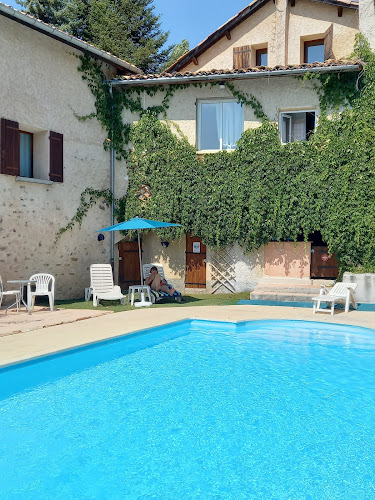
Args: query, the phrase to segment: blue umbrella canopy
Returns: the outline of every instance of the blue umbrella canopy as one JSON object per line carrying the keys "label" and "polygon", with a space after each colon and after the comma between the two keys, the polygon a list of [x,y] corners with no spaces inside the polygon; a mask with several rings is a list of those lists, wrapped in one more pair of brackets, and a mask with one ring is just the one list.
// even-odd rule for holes
{"label": "blue umbrella canopy", "polygon": [[135,217],[129,220],[119,223],[115,225],[104,228],[96,232],[108,231],[125,230],[134,230],[151,229],[167,227],[175,227],[182,226],[178,224],[164,222],[151,220]]}
{"label": "blue umbrella canopy", "polygon": [[141,285],[143,285],[143,274],[142,261],[140,241],[140,236],[139,231],[142,230],[161,228],[168,227],[181,227],[181,225],[179,224],[170,223],[145,219],[143,218],[135,217],[131,219],[99,230],[96,232],[112,231],[121,230],[119,231],[130,230],[137,230],[139,255],[140,267]]}

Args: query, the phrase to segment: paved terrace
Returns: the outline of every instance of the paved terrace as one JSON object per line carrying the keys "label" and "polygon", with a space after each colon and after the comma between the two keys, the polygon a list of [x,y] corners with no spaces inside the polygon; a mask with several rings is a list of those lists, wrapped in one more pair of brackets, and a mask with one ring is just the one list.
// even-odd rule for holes
{"label": "paved terrace", "polygon": [[[185,319],[201,319],[231,321],[241,321],[267,319],[279,319],[317,321],[327,323],[347,324],[375,329],[375,312],[351,311],[346,314],[338,309],[334,316],[322,313],[313,315],[311,308],[257,306],[249,305],[235,305],[233,306],[205,306],[193,307],[149,308],[139,309],[113,314],[87,310],[71,310],[63,309],[52,312],[45,309],[36,312],[29,316],[25,313],[7,315],[0,311],[0,367],[81,346],[95,343],[105,339],[113,338],[136,331]],[[16,321],[16,328],[11,326],[12,321]]]}

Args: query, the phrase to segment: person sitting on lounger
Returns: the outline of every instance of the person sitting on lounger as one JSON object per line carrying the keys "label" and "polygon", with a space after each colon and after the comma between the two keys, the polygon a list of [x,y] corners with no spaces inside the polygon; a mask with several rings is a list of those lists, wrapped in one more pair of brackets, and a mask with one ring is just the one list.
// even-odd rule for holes
{"label": "person sitting on lounger", "polygon": [[158,291],[156,292],[162,291],[169,294],[171,296],[173,296],[176,290],[172,287],[168,286],[168,285],[164,279],[162,279],[158,272],[157,267],[153,266],[150,270],[150,276],[147,277],[145,281],[145,285],[150,286],[152,290]]}

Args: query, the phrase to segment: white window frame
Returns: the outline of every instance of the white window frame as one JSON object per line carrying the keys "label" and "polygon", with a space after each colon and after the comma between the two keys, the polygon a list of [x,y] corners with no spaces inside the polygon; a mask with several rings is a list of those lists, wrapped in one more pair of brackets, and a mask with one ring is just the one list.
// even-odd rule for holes
{"label": "white window frame", "polygon": [[[233,102],[241,104],[241,108],[242,114],[241,118],[242,122],[242,134],[244,130],[244,115],[243,106],[238,100],[233,98],[225,99],[214,99],[201,99],[197,100],[197,139],[196,137],[197,148],[199,153],[210,152],[223,151],[223,120],[222,122],[223,108],[221,104],[220,108],[220,140],[220,149],[202,150],[200,142],[201,134],[201,104],[220,104],[226,103]],[[225,149],[225,151],[233,151],[236,149]]]}
{"label": "white window frame", "polygon": [[289,137],[291,137],[291,133],[292,119],[291,115],[296,114],[305,113],[305,124],[306,122],[306,114],[309,113],[314,113],[315,115],[314,130],[315,131],[317,124],[317,113],[316,109],[295,109],[291,110],[285,110],[279,111],[279,132],[280,140],[282,144],[286,144],[290,142],[291,141],[283,142],[283,118],[284,116],[288,118],[289,118]]}

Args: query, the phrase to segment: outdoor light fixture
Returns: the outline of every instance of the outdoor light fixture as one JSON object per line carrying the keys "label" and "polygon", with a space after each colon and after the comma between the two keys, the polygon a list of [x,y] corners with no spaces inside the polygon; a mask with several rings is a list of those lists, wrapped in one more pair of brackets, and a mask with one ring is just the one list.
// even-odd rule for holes
{"label": "outdoor light fixture", "polygon": [[162,240],[161,245],[166,248],[169,246],[169,242],[167,241],[163,241]]}
{"label": "outdoor light fixture", "polygon": [[225,89],[226,87],[225,83],[221,81],[221,82],[218,83],[219,89]]}

